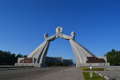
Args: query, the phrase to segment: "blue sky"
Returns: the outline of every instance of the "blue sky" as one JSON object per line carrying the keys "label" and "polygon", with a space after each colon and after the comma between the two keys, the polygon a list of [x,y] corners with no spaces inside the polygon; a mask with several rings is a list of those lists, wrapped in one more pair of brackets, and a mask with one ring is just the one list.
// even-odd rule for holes
{"label": "blue sky", "polygon": [[[47,32],[50,35],[54,35],[56,26],[62,26],[64,29],[64,33],[68,34],[72,31],[78,32],[77,33],[76,40],[81,44],[83,45],[97,56],[102,56],[108,51],[109,51],[114,48],[115,49],[119,50],[120,48],[120,35],[119,37],[120,31],[120,1],[118,0],[0,0],[0,50],[10,51],[16,53],[28,54],[32,52],[39,44],[43,42],[44,38],[43,39],[43,34]],[[60,39],[55,40],[57,41],[52,42],[49,50],[48,53],[49,56],[62,56],[66,58],[73,58],[72,50],[68,41]]]}

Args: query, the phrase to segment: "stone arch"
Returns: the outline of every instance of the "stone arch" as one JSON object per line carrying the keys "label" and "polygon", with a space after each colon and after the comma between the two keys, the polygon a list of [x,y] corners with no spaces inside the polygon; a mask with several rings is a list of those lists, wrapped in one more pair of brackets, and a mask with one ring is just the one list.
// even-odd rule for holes
{"label": "stone arch", "polygon": [[41,44],[40,45],[40,46],[33,51],[29,56],[28,54],[28,58],[31,58],[32,57],[34,64],[34,66],[38,67],[42,67],[44,62],[45,57],[47,54],[48,49],[50,45],[50,42],[53,41],[58,38],[62,38],[68,40],[71,45],[73,52],[76,57],[76,66],[78,67],[82,64],[86,64],[87,60],[87,57],[93,57],[94,55],[81,45],[77,42],[76,43],[75,37],[76,33],[75,32],[71,32],[71,35],[70,36],[63,33],[62,30],[64,30],[60,27],[57,27],[56,30],[56,34],[52,36],[48,36],[48,34],[45,34],[44,37],[45,39],[43,43]]}

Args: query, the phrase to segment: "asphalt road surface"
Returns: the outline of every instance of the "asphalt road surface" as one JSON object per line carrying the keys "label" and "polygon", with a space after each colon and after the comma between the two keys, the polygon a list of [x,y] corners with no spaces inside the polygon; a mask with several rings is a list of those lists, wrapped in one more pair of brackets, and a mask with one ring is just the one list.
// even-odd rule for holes
{"label": "asphalt road surface", "polygon": [[110,66],[109,68],[108,66],[108,71],[99,71],[100,74],[101,72],[101,74],[106,76],[110,78],[112,80],[120,80],[120,66]]}
{"label": "asphalt road surface", "polygon": [[83,76],[80,70],[81,69],[77,69],[74,67],[53,67],[51,68],[23,68],[19,69],[13,68],[6,70],[2,70],[1,68],[0,73],[0,80],[83,80]]}

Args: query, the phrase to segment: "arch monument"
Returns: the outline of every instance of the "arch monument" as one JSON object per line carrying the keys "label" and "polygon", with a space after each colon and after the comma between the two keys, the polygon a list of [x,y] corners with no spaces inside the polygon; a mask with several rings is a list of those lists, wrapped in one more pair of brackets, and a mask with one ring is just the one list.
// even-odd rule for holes
{"label": "arch monument", "polygon": [[92,65],[97,66],[102,66],[108,64],[106,63],[106,59],[105,57],[99,58],[97,57],[84,47],[75,40],[76,33],[75,32],[71,32],[71,35],[67,35],[63,33],[63,28],[61,27],[57,27],[56,29],[56,33],[54,35],[50,36],[48,34],[44,34],[44,39],[46,40],[42,41],[44,42],[40,44],[38,48],[35,49],[32,53],[27,56],[27,58],[19,58],[17,63],[14,65],[19,66],[30,66],[39,67],[43,67],[45,63],[45,58],[47,54],[48,49],[50,45],[50,41],[51,42],[58,38],[62,38],[69,41],[70,44],[73,52],[76,58],[76,67],[84,66],[88,66],[92,64]]}

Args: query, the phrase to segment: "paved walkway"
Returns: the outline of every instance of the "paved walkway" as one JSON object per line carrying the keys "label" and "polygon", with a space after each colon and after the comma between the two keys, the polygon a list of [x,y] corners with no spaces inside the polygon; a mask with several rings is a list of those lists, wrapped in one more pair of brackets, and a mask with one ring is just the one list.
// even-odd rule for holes
{"label": "paved walkway", "polygon": [[106,76],[110,78],[110,80],[120,80],[120,71],[100,71],[102,72],[99,71],[100,74],[101,72],[101,74]]}
{"label": "paved walkway", "polygon": [[84,80],[83,77],[83,76],[80,70],[79,70],[75,68],[70,68],[68,69],[62,70],[58,72],[52,73],[51,75],[51,73],[45,76],[40,78],[40,80]]}
{"label": "paved walkway", "polygon": [[120,66],[108,66],[107,69],[109,70],[105,71],[97,71],[98,73],[102,73],[101,74],[110,78],[110,80],[120,80]]}
{"label": "paved walkway", "polygon": [[24,69],[12,70],[4,71],[0,71],[0,80],[83,80],[83,77],[81,72],[80,69],[76,69],[75,67],[70,67],[66,68],[62,67],[56,68],[57,67],[53,68],[47,68],[39,69],[41,68],[33,69]]}

